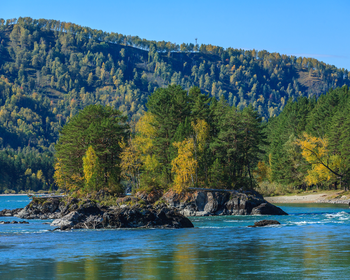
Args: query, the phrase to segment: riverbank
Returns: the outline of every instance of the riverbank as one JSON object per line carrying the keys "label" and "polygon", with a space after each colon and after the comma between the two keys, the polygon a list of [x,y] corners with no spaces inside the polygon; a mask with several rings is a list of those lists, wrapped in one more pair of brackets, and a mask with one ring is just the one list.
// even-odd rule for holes
{"label": "riverbank", "polygon": [[4,197],[9,196],[28,196],[28,194],[0,194],[0,196],[6,196]]}
{"label": "riverbank", "polygon": [[324,191],[326,192],[314,193],[307,193],[295,195],[276,196],[272,197],[264,197],[264,199],[270,203],[274,204],[285,203],[321,203],[344,204],[348,204],[349,206],[350,201],[350,197],[349,193],[344,193],[344,191]]}

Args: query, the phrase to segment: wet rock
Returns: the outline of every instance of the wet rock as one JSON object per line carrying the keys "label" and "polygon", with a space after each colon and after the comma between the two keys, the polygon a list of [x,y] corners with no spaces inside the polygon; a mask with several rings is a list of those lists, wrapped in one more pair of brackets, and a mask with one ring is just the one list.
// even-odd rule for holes
{"label": "wet rock", "polygon": [[254,225],[250,226],[247,227],[261,227],[271,225],[280,225],[280,223],[278,221],[274,220],[264,220],[256,222],[255,221]]}
{"label": "wet rock", "polygon": [[263,203],[256,207],[252,209],[251,215],[287,215],[287,213],[285,212],[280,208],[267,202],[265,203]]}
{"label": "wet rock", "polygon": [[29,224],[29,222],[25,221],[0,221],[0,224]]}
{"label": "wet rock", "polygon": [[71,230],[71,226],[66,225],[62,225],[59,229],[62,231]]}
{"label": "wet rock", "polygon": [[15,209],[5,209],[1,211],[0,212],[0,216],[14,216],[20,212],[23,208],[19,208]]}

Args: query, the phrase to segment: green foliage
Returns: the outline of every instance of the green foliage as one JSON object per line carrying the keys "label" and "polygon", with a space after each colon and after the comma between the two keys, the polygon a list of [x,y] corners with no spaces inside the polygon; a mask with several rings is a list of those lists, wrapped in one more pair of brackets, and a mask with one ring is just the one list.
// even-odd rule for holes
{"label": "green foliage", "polygon": [[181,86],[176,86],[170,85],[167,89],[159,88],[151,95],[147,104],[148,111],[154,116],[154,123],[152,124],[156,129],[156,136],[154,140],[154,154],[156,155],[158,162],[162,162],[163,174],[167,183],[172,182],[171,167],[172,156],[174,149],[171,144],[174,140],[179,124],[184,123],[186,119],[190,114],[189,98],[186,91],[181,88]]}
{"label": "green foliage", "polygon": [[270,120],[267,129],[270,144],[266,149],[269,159],[265,158],[265,162],[271,166],[271,181],[284,185],[293,185],[300,189],[305,189],[313,186],[327,188],[336,188],[343,185],[346,189],[350,182],[350,156],[349,152],[350,141],[349,130],[350,118],[348,113],[350,108],[350,97],[348,87],[344,87],[330,90],[326,95],[322,95],[317,101],[315,99],[299,98],[295,102],[290,101],[279,116]]}
{"label": "green foliage", "polygon": [[[60,128],[82,109],[91,104],[99,104],[117,109],[129,117],[132,128],[146,110],[148,96],[158,88],[165,88],[171,85],[180,85],[186,92],[195,87],[186,98],[193,99],[192,115],[207,122],[211,128],[213,119],[208,112],[208,96],[226,99],[230,106],[234,106],[241,110],[251,104],[265,120],[278,115],[283,109],[288,99],[303,96],[314,96],[318,97],[329,89],[349,84],[349,71],[325,64],[315,59],[282,55],[265,51],[246,50],[220,47],[211,45],[178,44],[162,41],[151,41],[134,36],[105,32],[67,22],[26,18],[12,19],[0,24],[0,149],[34,148],[40,153],[53,153]],[[41,187],[32,179],[10,183],[5,178],[6,183],[21,190]],[[163,171],[165,180],[171,179],[169,160],[177,153],[174,149],[162,157],[166,160]],[[26,169],[30,168],[36,175],[38,168],[27,163],[27,168],[21,173],[17,167],[18,180],[23,180]],[[52,184],[53,165],[50,172],[43,170],[46,184]],[[197,91],[202,91],[206,95],[200,95]],[[187,125],[195,119],[189,118]],[[6,169],[6,173],[11,174],[11,170]],[[0,191],[6,187],[1,185]]]}
{"label": "green foliage", "polygon": [[[136,132],[129,146],[124,149],[124,153],[128,154],[128,148],[133,146],[136,152],[132,155],[141,159],[129,161],[141,163],[138,167],[138,175],[140,179],[140,185],[133,184],[142,188],[159,188],[166,189],[171,186],[179,193],[190,186],[236,189],[241,188],[252,188],[256,185],[253,172],[263,152],[261,147],[266,144],[262,121],[257,112],[250,106],[241,110],[230,106],[223,97],[218,103],[215,98],[209,98],[202,94],[198,88],[191,89],[189,95],[179,86],[171,85],[164,89],[159,89],[150,96],[147,106],[149,110],[136,125]],[[154,157],[157,164],[150,164]],[[193,121],[189,125],[189,119]]]}
{"label": "green foliage", "polygon": [[120,143],[126,140],[128,136],[127,131],[128,127],[125,123],[126,117],[122,115],[120,111],[100,105],[89,105],[72,118],[61,130],[59,140],[55,147],[56,151],[56,159],[60,166],[56,171],[61,174],[55,178],[60,178],[57,182],[60,186],[75,192],[83,189],[85,184],[87,189],[114,188],[120,184],[120,160],[121,148]]}
{"label": "green foliage", "polygon": [[[30,190],[37,191],[41,189],[48,190],[53,183],[53,175],[54,171],[53,166],[53,157],[52,153],[48,151],[41,153],[38,149],[27,147],[15,149],[9,148],[0,150],[0,191],[3,190],[10,189],[19,192],[22,190]],[[42,173],[40,180],[37,176],[40,170]]]}
{"label": "green foliage", "polygon": [[93,146],[89,146],[84,157],[83,158],[83,167],[85,183],[85,188],[89,191],[94,190],[98,191],[100,189],[101,183],[99,180],[102,176],[101,177],[101,172],[102,172],[100,164],[99,159],[96,154],[96,153],[92,147]]}

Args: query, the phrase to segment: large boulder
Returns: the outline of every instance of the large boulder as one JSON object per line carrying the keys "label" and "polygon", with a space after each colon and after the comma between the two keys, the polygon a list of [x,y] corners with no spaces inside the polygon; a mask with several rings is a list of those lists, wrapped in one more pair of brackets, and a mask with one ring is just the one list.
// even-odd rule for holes
{"label": "large boulder", "polygon": [[70,213],[59,219],[54,220],[51,224],[51,226],[61,227],[63,226],[68,227],[66,226],[71,226],[71,227],[80,222],[85,218],[85,216],[77,211],[74,211]]}
{"label": "large boulder", "polygon": [[120,208],[110,212],[104,213],[103,218],[103,227],[108,228],[186,228],[193,227],[193,225],[189,219],[179,213],[176,209],[172,209],[164,207],[159,209],[155,208],[151,206],[144,208],[136,206],[132,207],[126,207]]}
{"label": "large boulder", "polygon": [[197,191],[191,191],[179,194],[173,191],[169,191],[163,195],[162,200],[170,207],[178,209],[184,216],[197,216],[220,215],[288,215],[283,210],[269,203],[258,193],[254,191],[236,192],[238,191],[210,191],[201,190]]}
{"label": "large boulder", "polygon": [[280,225],[280,223],[278,221],[274,220],[264,220],[256,222],[255,221],[254,225],[250,226],[247,227],[262,227],[272,225]]}
{"label": "large boulder", "polygon": [[287,213],[285,212],[280,208],[270,203],[266,202],[267,203],[262,203],[256,207],[252,209],[251,215],[287,215]]}
{"label": "large boulder", "polygon": [[59,204],[60,206],[60,199],[55,197],[51,198],[38,198],[36,197],[32,199],[32,200],[28,205],[15,215],[16,216],[23,219],[54,219],[59,217],[60,215]]}

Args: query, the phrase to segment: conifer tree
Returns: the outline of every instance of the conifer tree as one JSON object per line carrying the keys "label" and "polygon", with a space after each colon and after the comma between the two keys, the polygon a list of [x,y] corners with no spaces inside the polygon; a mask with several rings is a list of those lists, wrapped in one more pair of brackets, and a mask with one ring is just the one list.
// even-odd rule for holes
{"label": "conifer tree", "polygon": [[104,187],[119,187],[120,177],[120,154],[122,150],[119,142],[126,141],[128,135],[127,132],[128,127],[125,123],[126,117],[122,116],[121,112],[108,107],[104,107],[101,105],[90,105],[73,117],[61,130],[59,140],[55,147],[57,160],[60,164],[60,171],[66,179],[70,185],[75,185],[75,189],[82,189],[84,185],[84,181],[80,178],[84,178],[83,158],[90,145],[95,152],[98,159],[101,172],[98,179]]}
{"label": "conifer tree", "polygon": [[157,132],[157,138],[154,139],[154,152],[158,160],[162,165],[163,169],[162,173],[164,177],[165,182],[169,183],[172,181],[171,168],[171,162],[174,148],[172,145],[177,128],[179,124],[185,121],[186,117],[190,117],[190,112],[189,99],[186,91],[181,88],[181,86],[171,85],[166,88],[158,88],[150,97],[147,104],[148,111],[154,116],[154,123],[152,124],[155,128]]}

